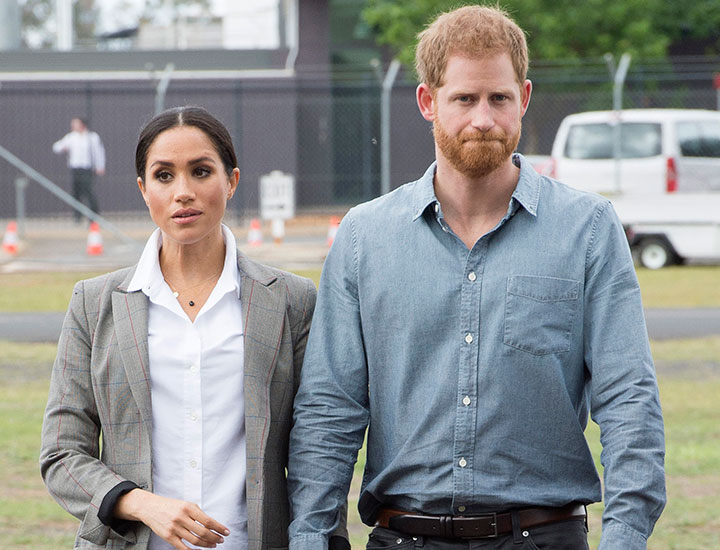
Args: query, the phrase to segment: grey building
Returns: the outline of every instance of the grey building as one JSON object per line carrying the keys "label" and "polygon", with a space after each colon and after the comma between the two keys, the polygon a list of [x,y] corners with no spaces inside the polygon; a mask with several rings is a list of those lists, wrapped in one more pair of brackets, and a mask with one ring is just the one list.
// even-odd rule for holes
{"label": "grey building", "polygon": [[[241,172],[241,188],[234,206],[242,212],[255,210],[258,205],[258,179],[273,169],[295,174],[298,209],[304,209],[337,205],[349,205],[377,195],[379,188],[379,83],[366,75],[349,86],[332,80],[328,0],[297,2],[297,41],[284,41],[275,49],[216,49],[97,51],[4,51],[0,58],[0,145],[68,191],[69,177],[64,158],[52,154],[51,144],[67,132],[72,116],[83,116],[104,141],[107,153],[107,174],[95,182],[102,212],[124,212],[145,209],[135,185],[134,148],[139,129],[154,113],[159,100],[165,107],[192,104],[204,106],[226,123],[235,141]],[[68,214],[70,209],[38,185],[31,184],[27,192],[28,215]],[[9,199],[14,194],[12,183],[19,174],[16,168],[0,158],[0,181]],[[0,217],[14,216],[14,200],[0,201]]]}

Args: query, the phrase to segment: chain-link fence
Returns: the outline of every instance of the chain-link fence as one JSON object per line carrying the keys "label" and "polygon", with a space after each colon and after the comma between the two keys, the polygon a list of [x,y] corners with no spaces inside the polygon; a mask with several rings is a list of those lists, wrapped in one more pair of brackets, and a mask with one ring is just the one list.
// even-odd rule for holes
{"label": "chain-link fence", "polygon": [[[258,178],[274,169],[295,175],[297,211],[339,209],[377,196],[380,192],[381,85],[373,73],[337,82],[329,72],[316,78],[276,79],[245,81],[214,80],[171,81],[165,99],[165,106],[195,104],[206,107],[225,123],[233,136],[240,164],[242,185],[232,207],[242,216],[253,215],[258,209]],[[71,117],[83,116],[104,141],[108,159],[106,176],[96,178],[95,187],[102,213],[144,212],[145,208],[135,183],[134,150],[139,129],[153,114],[156,93],[151,81],[108,81],[58,82],[29,81],[3,83],[0,89],[0,145],[68,191],[71,179],[63,157],[52,154],[52,143],[68,132]],[[534,64],[529,75],[535,86],[530,108],[524,119],[520,151],[527,154],[549,155],[556,130],[564,116],[574,112],[612,108],[612,82],[604,60],[586,60],[563,64]],[[714,71],[720,66],[720,58],[692,57],[659,62],[635,60],[630,67],[624,91],[624,107],[718,108],[718,95],[713,86]],[[429,124],[420,117],[415,104],[415,83],[401,77],[393,88],[391,106],[391,187],[419,177],[433,158],[433,145]],[[28,216],[71,216],[70,208],[32,181],[27,189],[26,204]],[[0,176],[6,200],[0,202],[0,218],[14,217],[14,180],[20,175],[18,170],[0,158]]]}

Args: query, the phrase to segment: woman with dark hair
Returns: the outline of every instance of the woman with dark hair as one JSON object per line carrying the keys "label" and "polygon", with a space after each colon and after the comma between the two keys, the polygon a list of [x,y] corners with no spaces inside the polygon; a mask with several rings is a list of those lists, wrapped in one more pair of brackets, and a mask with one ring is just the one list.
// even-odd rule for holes
{"label": "woman with dark hair", "polygon": [[227,203],[238,187],[239,171],[232,141],[224,125],[200,107],[182,107],[158,114],[141,131],[136,150],[137,184],[156,227],[136,265],[76,284],[58,346],[42,433],[41,472],[51,495],[81,522],[74,548],[118,548],[157,549],[222,546],[229,549],[287,548],[288,502],[285,481],[288,433],[316,292],[312,281],[255,263],[238,251],[232,233],[222,222]]}

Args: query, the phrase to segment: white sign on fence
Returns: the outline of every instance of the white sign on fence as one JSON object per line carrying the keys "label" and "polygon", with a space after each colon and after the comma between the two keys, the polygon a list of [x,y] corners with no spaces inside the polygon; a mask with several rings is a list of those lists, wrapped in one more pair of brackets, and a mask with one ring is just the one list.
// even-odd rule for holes
{"label": "white sign on fence", "polygon": [[293,176],[282,172],[277,169],[267,174],[260,177],[260,214],[262,219],[269,220],[285,220],[293,218],[295,214],[295,181]]}

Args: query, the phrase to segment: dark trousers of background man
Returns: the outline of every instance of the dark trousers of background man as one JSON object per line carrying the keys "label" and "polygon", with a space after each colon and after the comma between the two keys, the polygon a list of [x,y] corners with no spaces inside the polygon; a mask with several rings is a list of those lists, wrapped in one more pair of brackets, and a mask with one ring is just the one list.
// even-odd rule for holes
{"label": "dark trousers of background man", "polygon": [[[93,182],[93,169],[74,168],[76,169],[71,169],[73,189],[73,197],[80,202],[86,202],[89,208],[95,213],[99,213],[99,208],[92,188]],[[80,222],[81,216],[79,210],[74,210],[74,218],[76,222]]]}

